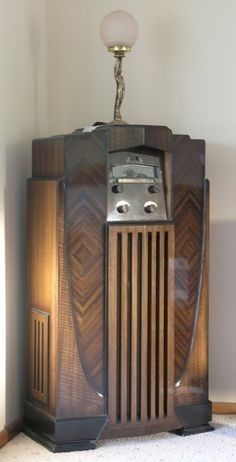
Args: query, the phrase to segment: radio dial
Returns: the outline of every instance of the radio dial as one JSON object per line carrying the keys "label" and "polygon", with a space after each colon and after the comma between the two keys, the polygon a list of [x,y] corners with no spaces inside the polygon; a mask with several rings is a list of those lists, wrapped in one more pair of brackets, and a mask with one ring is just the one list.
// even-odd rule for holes
{"label": "radio dial", "polygon": [[117,208],[116,206],[118,213],[127,213],[129,210],[129,205],[128,203],[124,201],[121,201],[117,203]]}
{"label": "radio dial", "polygon": [[152,213],[156,212],[158,207],[156,203],[151,201],[149,201],[144,204],[144,209],[146,213]]}
{"label": "radio dial", "polygon": [[115,184],[117,185],[113,185],[112,188],[112,192],[115,193],[122,193],[123,191],[123,186],[120,184]]}

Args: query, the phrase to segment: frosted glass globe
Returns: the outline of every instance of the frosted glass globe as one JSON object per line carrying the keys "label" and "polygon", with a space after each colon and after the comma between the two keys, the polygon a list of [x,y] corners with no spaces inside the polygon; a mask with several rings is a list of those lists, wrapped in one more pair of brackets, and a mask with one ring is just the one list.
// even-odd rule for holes
{"label": "frosted glass globe", "polygon": [[101,37],[104,43],[108,48],[117,46],[122,47],[126,47],[131,48],[134,44],[136,40],[138,35],[139,29],[136,19],[130,14],[126,12],[121,10],[117,10],[112,12],[104,17],[101,23],[100,27],[100,31]]}

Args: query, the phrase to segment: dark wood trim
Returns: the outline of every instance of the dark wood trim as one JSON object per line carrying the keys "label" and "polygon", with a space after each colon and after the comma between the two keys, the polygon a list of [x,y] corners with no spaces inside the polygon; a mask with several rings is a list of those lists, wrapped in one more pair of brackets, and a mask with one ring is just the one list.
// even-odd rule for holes
{"label": "dark wood trim", "polygon": [[21,419],[17,419],[10,424],[5,427],[0,433],[0,448],[1,448],[6,444],[20,432],[22,431],[23,427],[23,423]]}
{"label": "dark wood trim", "polygon": [[176,408],[176,414],[181,424],[181,428],[173,431],[175,433],[181,436],[185,436],[214,430],[209,423],[212,419],[212,405],[210,401],[206,401],[201,403],[192,405],[182,406]]}
{"label": "dark wood trim", "polygon": [[212,404],[212,412],[216,414],[236,414],[236,403],[224,402],[215,402],[213,403]]}
{"label": "dark wood trim", "polygon": [[96,449],[96,445],[95,443],[88,440],[80,441],[79,442],[63,443],[54,442],[52,441],[44,435],[37,432],[35,432],[31,429],[25,426],[24,430],[25,434],[31,438],[38,443],[41,444],[52,452],[54,453],[65,452],[78,451]]}
{"label": "dark wood trim", "polygon": [[179,430],[174,430],[176,431],[172,432],[179,436],[188,436],[211,431],[214,431],[214,427],[213,427],[209,424],[203,424],[194,426],[187,427],[183,427],[183,428]]}
{"label": "dark wood trim", "polygon": [[66,419],[60,419],[56,418],[36,407],[29,402],[25,402],[24,432],[36,441],[42,444],[53,452],[63,452],[76,450],[93,449],[95,448],[94,443],[100,436],[108,419],[106,415],[99,415],[90,417],[86,417]]}

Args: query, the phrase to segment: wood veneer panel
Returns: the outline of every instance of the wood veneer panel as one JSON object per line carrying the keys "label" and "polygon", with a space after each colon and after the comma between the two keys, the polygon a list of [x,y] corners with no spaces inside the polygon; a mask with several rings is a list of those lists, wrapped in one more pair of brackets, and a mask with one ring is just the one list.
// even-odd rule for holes
{"label": "wood veneer panel", "polygon": [[174,161],[173,217],[175,224],[175,380],[177,384],[184,373],[191,347],[198,307],[199,299],[199,286],[201,278],[202,260],[203,230],[203,200],[204,178],[204,142],[200,140],[192,140],[187,136],[175,135],[173,138],[172,149]]}
{"label": "wood veneer panel", "polygon": [[44,177],[49,178],[61,178],[64,174],[64,137],[57,137],[41,140],[33,140],[32,163],[32,176],[38,178]]}
{"label": "wood veneer panel", "polygon": [[87,379],[96,392],[105,396],[104,336],[105,299],[104,295],[105,275],[104,269],[105,255],[104,243],[105,239],[104,225],[106,221],[107,209],[107,190],[106,149],[107,133],[99,132],[92,135],[71,136],[67,138],[65,143],[66,177],[65,199],[66,238],[66,247],[69,279],[70,283],[70,299],[72,307],[74,325],[77,343],[82,363]]}
{"label": "wood veneer panel", "polygon": [[143,126],[111,126],[109,129],[109,151],[123,150],[137,146],[144,145],[144,134],[145,130]]}
{"label": "wood veneer panel", "polygon": [[105,400],[95,392],[88,380],[81,360],[80,353],[77,342],[70,296],[67,266],[67,260],[65,239],[64,212],[65,214],[64,203],[64,195],[65,185],[62,181],[59,188],[58,215],[58,283],[59,287],[58,292],[58,302],[59,306],[58,321],[58,367],[57,386],[58,390],[57,409],[57,414],[59,418],[66,419],[85,417],[91,417],[105,414]]}
{"label": "wood veneer panel", "polygon": [[[36,308],[50,317],[48,328],[49,330],[49,343],[50,341],[48,376],[49,389],[48,396],[48,407],[50,412],[54,415],[56,404],[56,360],[57,338],[56,331],[58,310],[57,312],[57,277],[58,273],[57,268],[57,197],[58,185],[57,181],[37,180],[29,180],[28,185],[27,225],[28,247],[27,258],[28,262],[27,267],[28,307],[29,331],[29,346],[31,343],[32,334],[31,327],[31,312],[32,308]],[[29,359],[28,366],[31,377],[33,365],[33,350],[29,347]],[[30,381],[28,387],[28,395],[35,398]]]}
{"label": "wood veneer panel", "polygon": [[151,147],[165,151],[169,151],[171,145],[172,139],[172,133],[170,129],[164,126],[145,126],[145,140],[144,144],[150,147]]}

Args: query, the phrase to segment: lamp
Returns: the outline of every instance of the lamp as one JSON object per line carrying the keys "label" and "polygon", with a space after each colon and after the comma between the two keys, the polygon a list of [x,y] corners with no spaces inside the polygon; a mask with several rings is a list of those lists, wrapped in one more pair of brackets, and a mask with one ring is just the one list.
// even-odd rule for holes
{"label": "lamp", "polygon": [[122,119],[120,109],[124,97],[125,89],[124,79],[122,73],[122,60],[127,52],[131,51],[132,47],[137,39],[139,28],[136,19],[130,14],[124,11],[118,10],[112,12],[104,17],[100,26],[100,33],[103,41],[109,52],[113,53],[115,58],[114,75],[116,82],[116,94],[114,110],[114,118],[112,123],[125,123]]}

